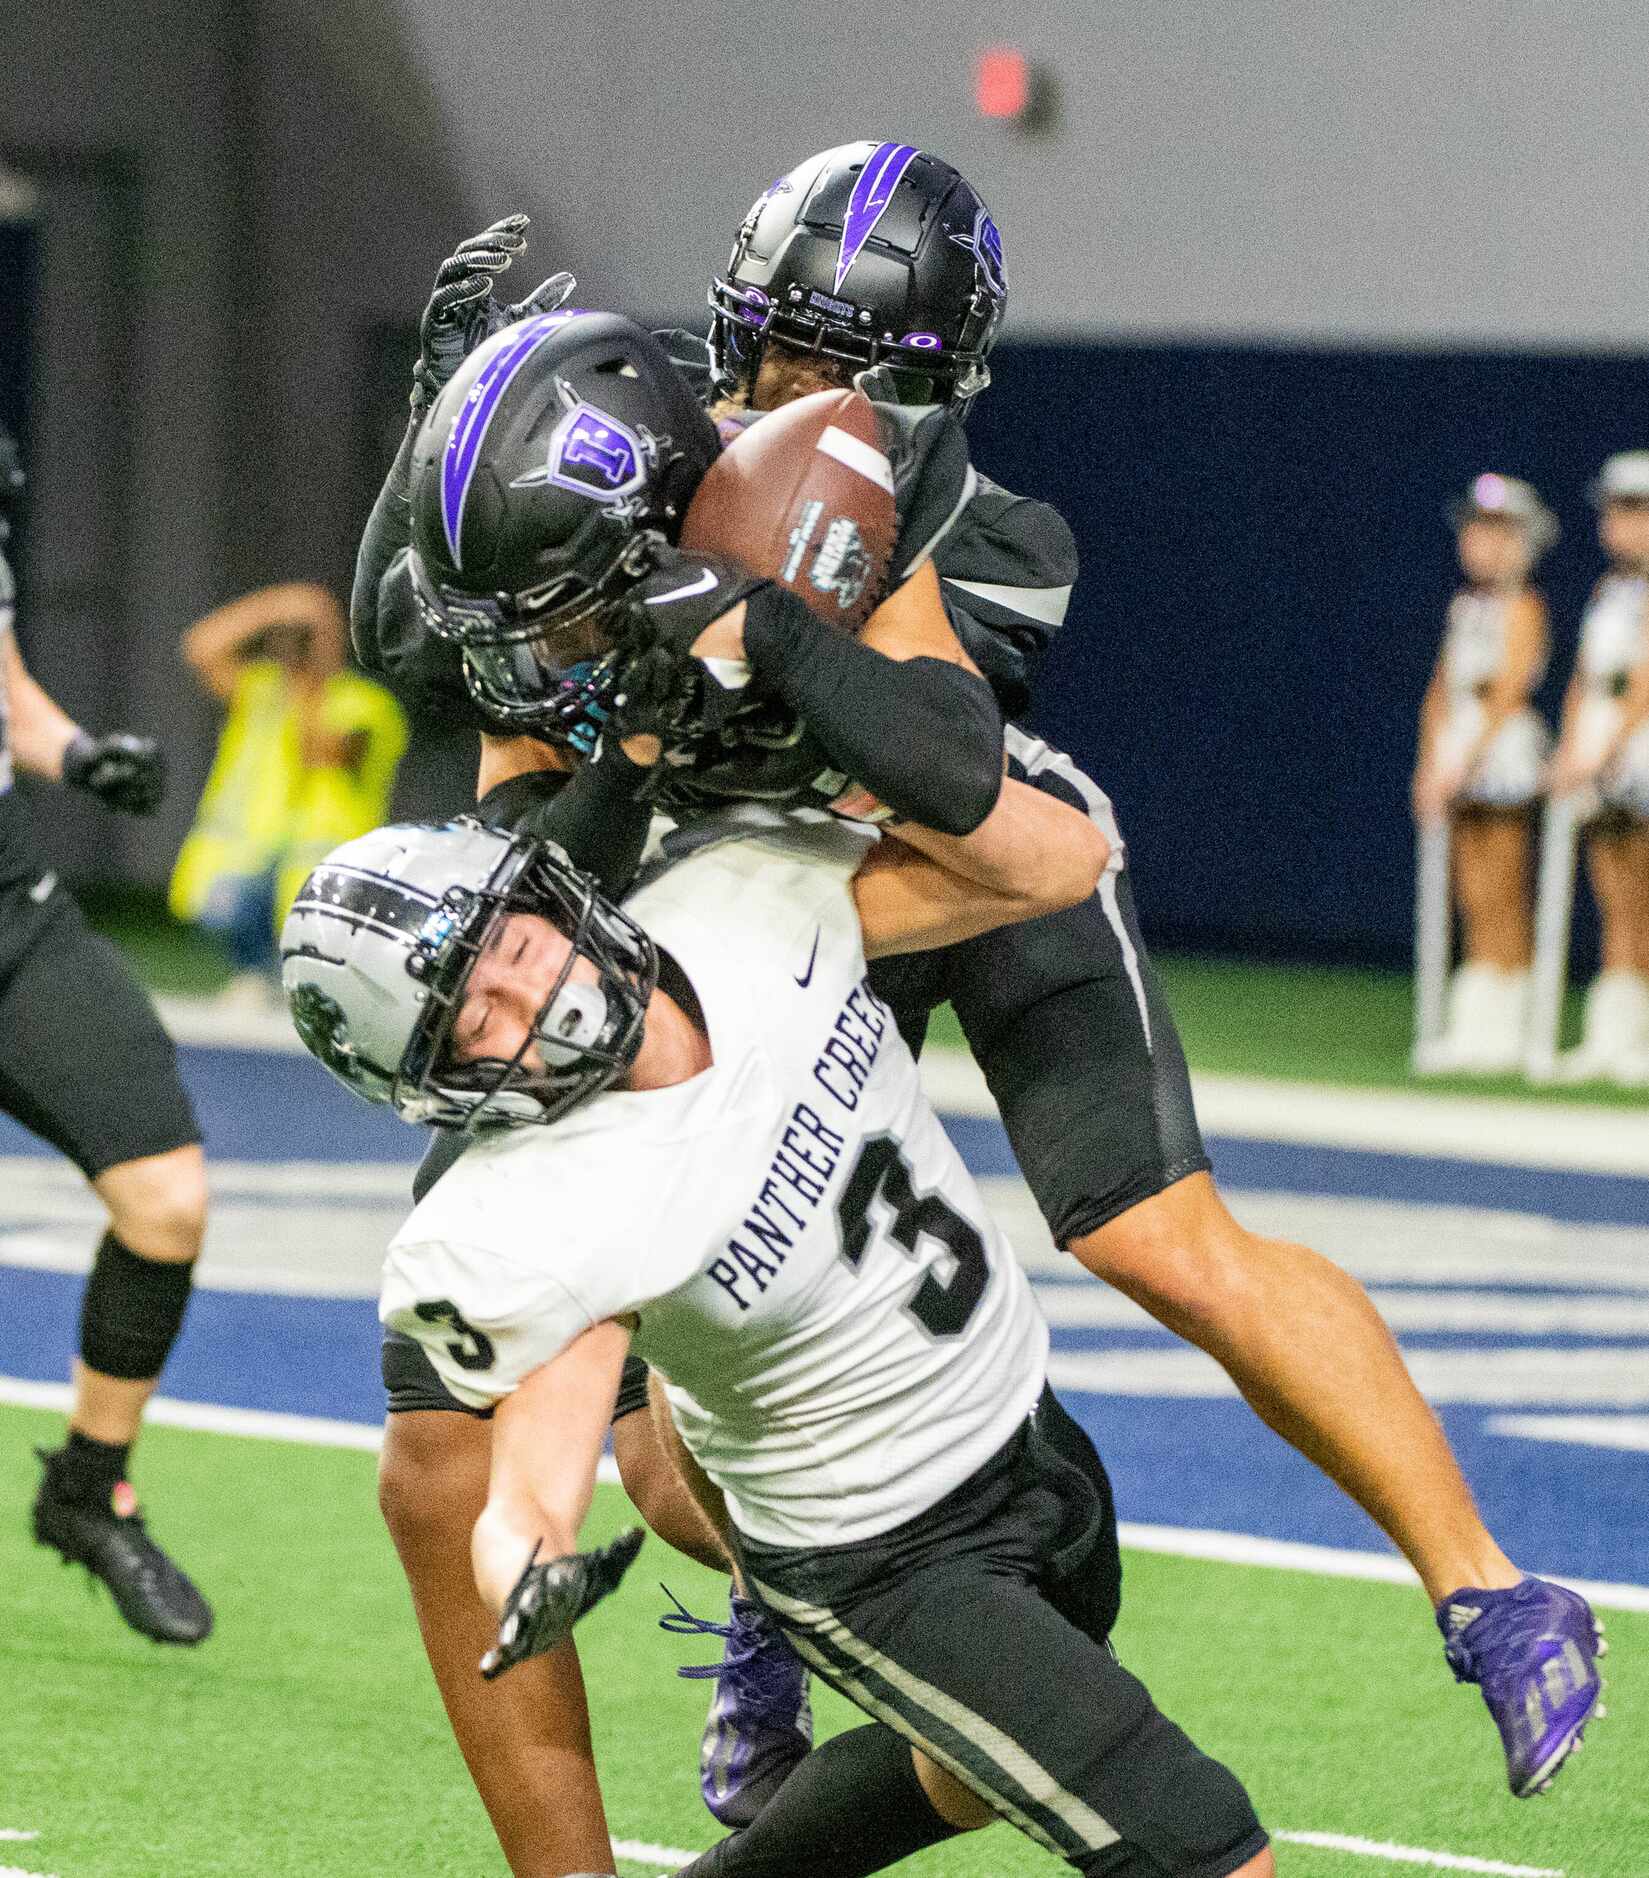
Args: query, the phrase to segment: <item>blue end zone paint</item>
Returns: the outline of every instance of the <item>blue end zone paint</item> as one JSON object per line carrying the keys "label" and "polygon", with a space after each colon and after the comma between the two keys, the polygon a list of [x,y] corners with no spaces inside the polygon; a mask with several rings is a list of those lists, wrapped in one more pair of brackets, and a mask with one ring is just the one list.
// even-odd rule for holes
{"label": "blue end zone paint", "polygon": [[[178,1051],[182,1074],[202,1124],[208,1154],[226,1159],[278,1162],[297,1160],[417,1163],[425,1149],[427,1134],[352,1096],[309,1056],[234,1049],[189,1047]],[[0,1115],[0,1154],[51,1153],[50,1149],[6,1116]]]}
{"label": "blue end zone paint", "polygon": [[[1211,1528],[1378,1551],[1386,1544],[1365,1517],[1236,1400],[1129,1399],[1070,1394],[1068,1403],[1105,1453],[1123,1517],[1147,1523]],[[166,1393],[178,1398],[376,1423],[382,1415],[376,1312],[366,1302],[200,1291],[166,1376]],[[1586,1448],[1554,1448],[1485,1434],[1490,1406],[1445,1407],[1442,1418],[1491,1525],[1523,1565],[1628,1583],[1644,1581],[1641,1535],[1649,1529],[1649,1472],[1641,1455]],[[1218,1172],[1231,1186],[1477,1206],[1587,1223],[1642,1224],[1649,1220],[1649,1181],[1222,1138],[1212,1144]],[[215,1154],[244,1160],[411,1163],[421,1154],[424,1136],[347,1095],[307,1058],[192,1047],[180,1055]],[[65,1379],[75,1340],[81,1281],[58,1273],[0,1266],[0,1373],[42,1382]],[[998,1123],[952,1116],[946,1123],[970,1167],[983,1176],[1017,1171]],[[1058,1331],[1059,1348],[1176,1347],[1166,1333]],[[0,1155],[49,1151],[0,1117]],[[1529,1339],[1546,1348],[1568,1339]]]}
{"label": "blue end zone paint", "polygon": [[[1579,1224],[1613,1224],[1649,1227],[1649,1180],[1625,1176],[1549,1170],[1512,1165],[1230,1137],[1209,1137],[1208,1146],[1217,1179],[1228,1188],[1440,1204],[1536,1215]],[[972,1171],[980,1177],[1017,1175],[1018,1169],[1002,1128],[993,1118],[945,1116],[945,1127]]]}
{"label": "blue end zone paint", "polygon": [[1537,1215],[1578,1224],[1612,1224],[1649,1227],[1649,1181],[1626,1176],[1557,1171],[1521,1166],[1223,1137],[1210,1140],[1209,1147],[1218,1178],[1227,1187],[1462,1206]]}

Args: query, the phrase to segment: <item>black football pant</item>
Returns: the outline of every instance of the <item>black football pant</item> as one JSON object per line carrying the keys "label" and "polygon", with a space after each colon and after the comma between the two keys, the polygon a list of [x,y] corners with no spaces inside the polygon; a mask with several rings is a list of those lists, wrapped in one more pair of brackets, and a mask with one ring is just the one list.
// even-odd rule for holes
{"label": "black football pant", "polygon": [[[863,1710],[924,1750],[1030,1837],[1093,1878],[1223,1878],[1257,1855],[1267,1841],[1241,1784],[1157,1710],[1143,1684],[1121,1667],[1106,1642],[1119,1602],[1120,1572],[1109,1486],[1092,1445],[1049,1394],[1033,1420],[983,1468],[930,1510],[884,1536],[838,1547],[791,1551],[739,1539],[747,1582],[809,1666]],[[796,1847],[798,1870],[806,1870],[806,1847]]]}

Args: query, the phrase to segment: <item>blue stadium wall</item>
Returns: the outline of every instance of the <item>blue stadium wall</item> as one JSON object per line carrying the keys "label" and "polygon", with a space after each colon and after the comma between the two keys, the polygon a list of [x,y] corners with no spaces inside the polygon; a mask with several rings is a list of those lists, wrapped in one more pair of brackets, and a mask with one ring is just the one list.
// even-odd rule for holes
{"label": "blue stadium wall", "polygon": [[[1586,595],[1601,566],[1586,488],[1606,453],[1649,443],[1649,367],[1638,357],[1214,346],[1021,344],[998,349],[994,384],[970,421],[975,460],[999,482],[1057,503],[1075,530],[1084,566],[1066,627],[1043,672],[1035,728],[1079,758],[1114,796],[1128,838],[1147,930],[1156,946],[1371,964],[1407,961],[1412,918],[1412,839],[1407,804],[1417,712],[1455,575],[1444,507],[1477,471],[1490,467],[1533,479],[1562,518],[1564,537],[1540,570],[1554,618],[1554,658],[1540,699],[1554,722]],[[1576,940],[1581,964],[1594,940],[1584,908]]]}

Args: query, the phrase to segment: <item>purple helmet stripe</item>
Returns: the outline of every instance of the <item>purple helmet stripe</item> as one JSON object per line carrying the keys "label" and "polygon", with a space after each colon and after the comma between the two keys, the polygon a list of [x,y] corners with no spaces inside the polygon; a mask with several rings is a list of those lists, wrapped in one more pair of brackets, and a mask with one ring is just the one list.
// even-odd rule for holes
{"label": "purple helmet stripe", "polygon": [[920,154],[916,147],[891,143],[881,143],[866,162],[853,188],[844,220],[842,240],[834,278],[834,291],[839,293],[846,277],[891,201],[896,187],[912,161]]}
{"label": "purple helmet stripe", "polygon": [[533,351],[571,316],[566,312],[555,312],[534,317],[514,330],[510,343],[497,351],[479,373],[453,424],[443,457],[441,477],[442,516],[446,539],[455,569],[462,569],[460,541],[464,507],[485,432],[510,382]]}

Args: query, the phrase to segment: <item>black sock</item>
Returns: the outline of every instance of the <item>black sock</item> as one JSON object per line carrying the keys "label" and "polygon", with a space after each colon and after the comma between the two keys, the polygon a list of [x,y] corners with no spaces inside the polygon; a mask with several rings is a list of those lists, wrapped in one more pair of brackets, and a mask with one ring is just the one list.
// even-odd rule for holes
{"label": "black sock", "polygon": [[910,1744],[885,1725],[872,1724],[838,1735],[806,1756],[749,1827],[720,1842],[679,1874],[679,1878],[864,1878],[958,1832],[936,1813],[916,1776]]}
{"label": "black sock", "polygon": [[49,1456],[53,1490],[62,1497],[77,1502],[107,1504],[117,1485],[125,1478],[131,1445],[104,1443],[70,1428],[65,1446]]}

